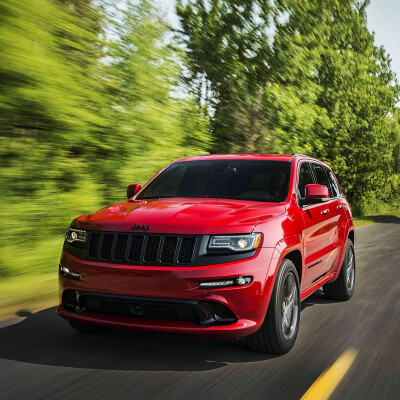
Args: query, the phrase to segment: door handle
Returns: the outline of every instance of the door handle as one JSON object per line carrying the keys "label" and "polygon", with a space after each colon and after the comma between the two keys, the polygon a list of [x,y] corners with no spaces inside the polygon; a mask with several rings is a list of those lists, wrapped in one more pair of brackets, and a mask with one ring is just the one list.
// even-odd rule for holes
{"label": "door handle", "polygon": [[342,203],[341,205],[340,203],[337,207],[338,209],[342,209],[343,207]]}
{"label": "door handle", "polygon": [[321,214],[325,215],[329,213],[329,209],[324,209],[326,210],[322,210],[321,213]]}

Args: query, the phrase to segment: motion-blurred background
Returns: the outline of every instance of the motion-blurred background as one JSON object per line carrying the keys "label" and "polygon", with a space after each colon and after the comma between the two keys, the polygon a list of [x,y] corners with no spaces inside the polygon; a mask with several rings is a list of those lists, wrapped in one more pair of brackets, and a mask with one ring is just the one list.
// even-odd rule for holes
{"label": "motion-blurred background", "polygon": [[174,14],[172,26],[163,6],[153,0],[0,0],[0,316],[10,315],[22,306],[38,307],[55,299],[58,261],[66,228],[74,217],[124,199],[127,185],[138,182],[143,184],[162,167],[178,157],[207,153],[307,153],[328,162],[335,171],[355,214],[361,216],[398,213],[400,165],[400,113],[398,106],[399,87],[387,52],[377,45],[367,25],[368,1],[354,0],[203,0],[169,1],[169,12]]}

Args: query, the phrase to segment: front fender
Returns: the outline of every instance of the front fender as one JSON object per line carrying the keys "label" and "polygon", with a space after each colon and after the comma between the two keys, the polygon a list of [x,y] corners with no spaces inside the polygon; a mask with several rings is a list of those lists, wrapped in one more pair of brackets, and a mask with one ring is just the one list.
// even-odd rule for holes
{"label": "front fender", "polygon": [[[299,235],[294,235],[283,238],[279,241],[274,249],[268,270],[265,280],[266,294],[265,301],[266,299],[266,304],[269,304],[279,268],[284,258],[291,252],[296,250],[300,251],[301,255],[302,264],[301,268],[304,268],[303,256],[301,239]],[[303,275],[303,269],[302,272]]]}

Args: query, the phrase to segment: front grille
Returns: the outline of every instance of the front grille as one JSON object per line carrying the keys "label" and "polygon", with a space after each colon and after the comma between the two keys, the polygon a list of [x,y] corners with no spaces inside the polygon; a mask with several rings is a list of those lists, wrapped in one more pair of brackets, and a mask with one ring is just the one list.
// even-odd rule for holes
{"label": "front grille", "polygon": [[111,257],[112,249],[113,245],[114,235],[110,234],[107,234],[103,236],[103,238],[101,250],[101,258],[105,260],[109,260]]}
{"label": "front grille", "polygon": [[173,262],[177,246],[178,238],[176,237],[167,237],[164,239],[163,248],[161,254],[161,262],[164,263],[171,263]]}
{"label": "front grille", "polygon": [[153,263],[157,261],[158,251],[160,244],[161,238],[156,236],[152,236],[147,238],[147,240],[144,257],[144,262],[148,262]]}
{"label": "front grille", "polygon": [[114,253],[114,259],[117,261],[123,261],[125,258],[127,244],[128,240],[128,236],[126,235],[118,235],[117,238]]}
{"label": "front grille", "polygon": [[100,240],[100,234],[92,234],[91,237],[91,239],[89,247],[89,251],[88,253],[89,257],[95,257],[97,256]]}
{"label": "front grille", "polygon": [[178,262],[181,263],[190,263],[190,262],[192,258],[193,252],[195,245],[196,239],[194,238],[183,238],[182,241],[181,247],[179,253]]}
{"label": "front grille", "polygon": [[138,263],[140,262],[141,254],[141,250],[143,246],[144,238],[144,236],[135,236],[131,237],[131,242],[129,248],[129,254],[128,261],[136,262]]}
{"label": "front grille", "polygon": [[196,237],[185,235],[178,236],[174,235],[142,234],[106,232],[91,232],[89,236],[88,258],[94,261],[126,263],[129,264],[141,264],[164,265],[182,264],[187,265],[192,263],[197,241]]}

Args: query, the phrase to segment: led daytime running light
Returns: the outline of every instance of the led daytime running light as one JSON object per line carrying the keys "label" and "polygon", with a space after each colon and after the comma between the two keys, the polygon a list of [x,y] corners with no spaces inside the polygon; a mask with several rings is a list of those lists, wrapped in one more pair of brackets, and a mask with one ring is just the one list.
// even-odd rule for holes
{"label": "led daytime running light", "polygon": [[244,277],[240,276],[240,277],[223,280],[215,281],[207,281],[201,282],[198,286],[199,288],[204,289],[209,289],[218,288],[229,287],[242,286],[250,284],[252,281],[252,277]]}

